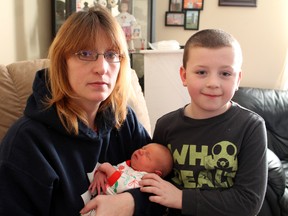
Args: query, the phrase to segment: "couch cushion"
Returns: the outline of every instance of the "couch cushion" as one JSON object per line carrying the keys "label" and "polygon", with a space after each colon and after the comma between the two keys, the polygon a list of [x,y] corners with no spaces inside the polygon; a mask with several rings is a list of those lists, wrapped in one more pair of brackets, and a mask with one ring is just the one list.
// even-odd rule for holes
{"label": "couch cushion", "polygon": [[129,104],[136,114],[138,119],[142,124],[151,136],[151,127],[150,120],[148,112],[147,106],[143,93],[142,88],[141,88],[137,74],[135,71],[136,70],[131,70],[131,79],[132,91],[130,96],[128,100],[128,104]]}
{"label": "couch cushion", "polygon": [[277,90],[256,88],[241,87],[236,92],[232,100],[249,109],[257,113],[263,117],[265,121],[267,129],[268,141],[268,147],[282,160],[288,160],[288,96],[288,91]]}
{"label": "couch cushion", "polygon": [[39,59],[40,60],[26,61],[22,61],[10,64],[6,66],[4,65],[0,65],[0,114],[1,118],[0,127],[0,142],[3,136],[14,121],[15,122],[23,113],[24,107],[25,107],[27,98],[31,94],[32,90],[32,84],[36,71],[40,69],[48,66],[48,61]]}

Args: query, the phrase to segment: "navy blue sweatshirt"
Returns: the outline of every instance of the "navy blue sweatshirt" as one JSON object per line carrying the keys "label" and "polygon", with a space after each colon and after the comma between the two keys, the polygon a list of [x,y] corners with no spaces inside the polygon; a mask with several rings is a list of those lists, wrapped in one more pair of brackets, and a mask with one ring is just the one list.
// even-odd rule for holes
{"label": "navy blue sweatshirt", "polygon": [[[97,134],[83,123],[79,122],[79,136],[68,134],[60,122],[55,107],[45,109],[42,102],[45,98],[50,95],[45,83],[45,69],[37,72],[33,87],[33,93],[28,99],[24,114],[9,130],[0,145],[0,215],[19,215],[23,216],[28,215],[49,215],[54,216],[67,215],[71,216],[78,215],[84,204],[80,195],[87,191],[89,184],[87,174],[93,170],[97,162],[103,162],[107,161],[114,164],[124,161],[130,158],[132,152],[151,141],[150,136],[144,128],[137,120],[135,113],[129,107],[127,118],[122,127],[118,130],[113,127],[113,113],[109,110],[104,113],[97,114],[96,121],[98,130]],[[143,215],[143,205],[148,204],[147,194],[141,193],[138,189],[130,191],[135,201],[135,215]]]}

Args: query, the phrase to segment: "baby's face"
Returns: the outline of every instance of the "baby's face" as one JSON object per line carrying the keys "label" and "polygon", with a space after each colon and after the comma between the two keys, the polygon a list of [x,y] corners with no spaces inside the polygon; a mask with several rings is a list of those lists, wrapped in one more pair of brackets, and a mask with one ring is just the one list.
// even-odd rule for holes
{"label": "baby's face", "polygon": [[132,154],[131,159],[131,164],[132,168],[138,171],[152,172],[156,172],[155,171],[158,166],[159,160],[161,156],[161,152],[159,155],[159,152],[156,147],[150,144],[149,144],[137,150]]}

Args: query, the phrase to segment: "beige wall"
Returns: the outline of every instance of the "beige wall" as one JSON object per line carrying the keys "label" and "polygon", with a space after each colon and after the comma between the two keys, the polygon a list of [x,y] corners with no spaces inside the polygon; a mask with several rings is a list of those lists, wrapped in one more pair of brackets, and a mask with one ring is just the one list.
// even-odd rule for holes
{"label": "beige wall", "polygon": [[[288,52],[288,15],[287,11],[288,5],[288,0],[279,0],[275,1],[259,0],[257,8],[235,7],[218,7],[218,0],[204,0],[204,9],[200,14],[200,29],[209,28],[221,28],[231,33],[238,39],[242,46],[244,54],[243,77],[242,86],[249,86],[275,88],[279,87],[280,79],[283,75],[285,59]],[[4,64],[8,64],[15,61],[39,58],[45,58],[51,41],[51,0],[0,0],[0,4],[2,8],[0,15],[0,24],[1,28],[0,41],[0,63]],[[195,31],[185,30],[181,27],[164,27],[164,17],[165,13],[168,9],[169,0],[154,0],[156,5],[156,26],[155,37],[156,41],[174,39],[178,40],[182,46],[185,42]]]}
{"label": "beige wall", "polygon": [[[249,86],[275,88],[279,88],[279,80],[284,70],[285,57],[288,52],[288,15],[287,11],[288,5],[288,0],[282,0],[273,1],[263,0],[257,0],[257,8],[235,7],[218,7],[218,0],[204,0],[204,9],[200,14],[200,29],[211,28],[220,28],[230,32],[238,39],[242,46],[244,54],[244,58],[242,86]],[[185,30],[181,27],[164,27],[164,21],[165,13],[168,9],[168,0],[156,0],[157,15],[156,18],[156,33],[155,37],[156,41],[174,39],[178,40],[181,45],[184,45],[186,40],[196,31]]]}
{"label": "beige wall", "polygon": [[47,56],[48,47],[51,41],[51,13],[50,0],[0,0],[1,9],[0,18],[1,33],[0,36],[0,64],[8,64],[17,61],[29,59],[42,58]]}

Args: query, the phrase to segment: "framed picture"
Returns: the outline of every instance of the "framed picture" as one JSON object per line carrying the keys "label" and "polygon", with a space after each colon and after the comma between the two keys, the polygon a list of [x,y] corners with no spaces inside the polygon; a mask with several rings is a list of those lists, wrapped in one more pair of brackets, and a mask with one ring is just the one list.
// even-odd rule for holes
{"label": "framed picture", "polygon": [[203,8],[204,0],[183,0],[183,5],[182,9],[185,10],[190,9],[194,9],[203,10]]}
{"label": "framed picture", "polygon": [[257,0],[219,0],[219,1],[218,5],[221,6],[234,6],[251,7],[256,7],[257,5]]}
{"label": "framed picture", "polygon": [[153,41],[155,37],[155,12],[156,11],[152,10],[154,4],[154,0],[123,0],[113,1],[101,0],[52,0],[51,6],[52,32],[52,38],[54,38],[59,29],[66,19],[73,13],[78,11],[87,10],[87,7],[92,7],[96,4],[103,4],[103,6],[107,7],[113,16],[116,16],[120,14],[122,4],[125,3],[128,7],[128,13],[132,14],[136,19],[138,25],[133,29],[133,36],[136,40],[135,41],[135,47],[138,47],[138,44],[142,45],[141,42],[142,40],[149,41]]}
{"label": "framed picture", "polygon": [[186,10],[185,12],[185,16],[184,29],[187,30],[198,30],[199,28],[200,11],[198,10]]}
{"label": "framed picture", "polygon": [[169,11],[172,12],[181,12],[182,10],[183,5],[182,7],[183,0],[169,0]]}
{"label": "framed picture", "polygon": [[[89,10],[89,7],[93,7],[94,5],[99,4],[107,8],[111,13],[114,17],[118,15],[121,13],[122,7],[126,7],[122,9],[131,14],[133,13],[133,0],[129,0],[121,1],[122,0],[117,1],[97,0],[76,0],[76,11]],[[121,6],[124,4],[125,4],[125,6]]]}
{"label": "framed picture", "polygon": [[182,12],[166,12],[165,17],[165,26],[183,26],[184,24],[185,14]]}

